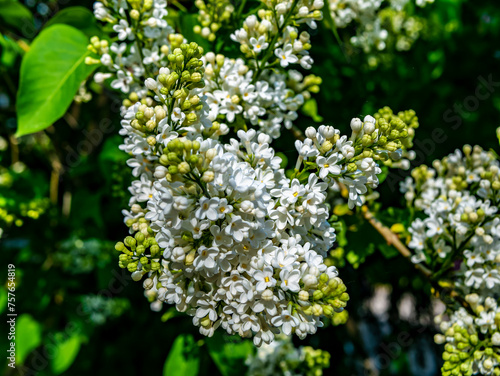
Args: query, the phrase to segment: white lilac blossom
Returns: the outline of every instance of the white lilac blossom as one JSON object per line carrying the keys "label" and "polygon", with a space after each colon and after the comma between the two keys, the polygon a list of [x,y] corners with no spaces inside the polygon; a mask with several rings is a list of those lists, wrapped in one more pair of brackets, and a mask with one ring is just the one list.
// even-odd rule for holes
{"label": "white lilac blossom", "polygon": [[335,28],[345,28],[354,24],[357,32],[350,39],[350,43],[355,47],[363,50],[369,57],[368,62],[370,66],[376,66],[378,62],[375,53],[391,48],[401,51],[409,50],[414,42],[418,39],[425,24],[425,19],[412,15],[415,4],[419,7],[424,7],[429,3],[433,3],[433,0],[328,0],[328,6]]}
{"label": "white lilac blossom", "polygon": [[422,214],[412,222],[409,230],[411,239],[408,245],[414,252],[412,262],[426,264],[431,270],[434,278],[451,278],[453,289],[461,296],[465,296],[465,303],[457,308],[457,304],[448,304],[449,321],[437,316],[443,335],[436,335],[436,342],[445,344],[443,375],[498,375],[500,354],[499,340],[500,311],[498,304],[500,285],[500,219],[498,208],[500,201],[499,163],[494,154],[479,147],[466,145],[462,151],[458,150],[442,160],[435,161],[432,169],[422,165],[412,171],[412,175],[400,186],[407,202]]}
{"label": "white lilac blossom", "polygon": [[[250,122],[254,125],[258,125],[261,131],[277,138],[283,125],[287,128],[291,128],[292,123],[297,117],[297,111],[311,95],[311,92],[318,92],[321,80],[313,75],[304,76],[295,70],[277,72],[265,68],[263,63],[257,66],[253,58],[233,60],[208,52],[204,60],[207,70],[205,81],[211,112],[211,120],[236,127],[244,122]],[[114,24],[114,29],[118,34],[119,41],[109,45],[108,41],[93,37],[88,48],[100,58],[87,57],[87,64],[101,64],[109,73],[98,72],[94,77],[96,82],[101,83],[108,79],[112,88],[129,95],[129,100],[135,102],[147,95],[142,85],[145,78],[158,74],[159,68],[168,64],[173,51],[186,41],[181,34],[174,34],[172,29],[163,18],[167,15],[166,1],[154,1],[145,5],[138,16],[135,9],[123,8],[117,3],[108,4],[109,9],[101,3],[96,3],[95,12],[97,19]],[[298,37],[290,26],[284,29],[272,28],[264,35],[248,38],[254,54],[262,53],[261,59],[269,60],[270,39],[280,35],[279,40],[293,42],[284,46],[275,50],[283,52],[277,57],[283,67],[297,60],[296,54],[301,55],[301,63],[304,68],[310,68],[312,61],[307,52],[310,47],[309,36],[305,31]],[[293,20],[320,19],[315,10],[322,6],[322,2],[316,1],[310,4],[311,13],[305,14],[305,3],[299,2],[302,10],[301,17],[288,17],[288,23]],[[209,2],[209,7],[227,13],[231,5]],[[289,4],[286,8],[290,13],[300,9]],[[127,12],[132,20],[132,25],[125,27],[128,23]],[[133,35],[141,35],[140,43]],[[197,2],[198,6],[204,7],[203,2]],[[109,13],[117,16],[110,18]]]}
{"label": "white lilac blossom", "polygon": [[303,104],[307,95],[302,88],[295,91],[286,85],[298,86],[300,81],[305,82],[308,86],[317,81],[312,77],[307,78],[303,81],[302,75],[294,70],[287,79],[287,74],[275,72],[265,72],[260,79],[253,83],[254,72],[249,69],[242,59],[228,59],[221,55],[215,55],[209,52],[204,58],[206,64],[204,93],[207,98],[207,102],[210,108],[210,119],[236,125],[248,123],[274,138],[279,137],[282,125],[291,129],[292,123],[298,116],[297,111]]}
{"label": "white lilac blossom", "polygon": [[500,308],[497,301],[492,297],[482,297],[474,293],[466,296],[465,300],[471,305],[469,311],[462,307],[455,311],[447,318],[442,315],[436,317],[435,321],[438,325],[442,334],[435,334],[435,343],[444,344],[445,351],[443,355],[444,364],[441,371],[444,376],[459,375],[469,376],[474,375],[498,375],[500,371]]}
{"label": "white lilac blossom", "polygon": [[454,271],[457,288],[466,294],[472,291],[488,296],[492,291],[498,290],[500,283],[500,234],[499,230],[500,220],[498,209],[500,183],[498,179],[499,163],[493,154],[476,147],[465,146],[463,154],[459,149],[441,161],[435,161],[432,168],[422,166],[415,169],[402,185],[402,190],[409,204],[422,211],[425,216],[414,220],[409,229],[411,236],[409,245],[415,252],[412,259],[415,263],[435,261],[449,268],[452,262],[459,262],[459,268]]}
{"label": "white lilac blossom", "polygon": [[[174,304],[178,310],[191,316],[203,335],[211,336],[219,326],[230,334],[252,337],[256,346],[272,342],[276,334],[307,336],[323,325],[322,318],[343,310],[350,296],[335,267],[325,265],[324,258],[335,243],[335,231],[329,222],[328,189],[344,184],[349,193],[349,208],[362,205],[366,193],[378,185],[379,164],[399,160],[411,136],[411,129],[400,117],[386,114],[354,120],[350,138],[329,125],[306,131],[308,138],[295,144],[299,156],[291,176],[287,176],[270,142],[278,136],[281,124],[290,128],[303,101],[319,82],[312,76],[304,77],[297,71],[277,72],[266,69],[271,58],[282,67],[297,63],[308,69],[312,61],[307,53],[310,46],[308,33],[299,33],[294,25],[305,23],[312,28],[321,17],[322,0],[266,1],[267,10],[258,10],[259,19],[251,15],[232,37],[240,43],[246,59],[230,59],[204,51],[195,43],[185,43],[183,36],[172,33],[165,21],[166,2],[158,0],[123,8],[121,3],[96,4],[96,17],[112,24],[122,43],[110,45],[94,36],[89,49],[100,56],[99,62],[114,74],[111,86],[131,95],[123,102],[121,131],[125,143],[119,147],[132,157],[127,162],[135,179],[130,186],[129,210],[122,211],[131,235],[114,247],[120,252],[119,265],[129,270],[135,282],[141,279],[152,310],[159,311],[163,303]],[[228,134],[231,123],[239,131],[225,144],[219,137]],[[247,36],[252,56],[263,55],[259,62],[245,51]],[[109,72],[95,75],[98,82],[109,79]]]}
{"label": "white lilac blossom", "polygon": [[290,64],[299,64],[305,69],[310,69],[313,62],[308,51],[311,47],[309,34],[303,30],[299,35],[299,29],[295,26],[304,23],[312,29],[317,29],[316,21],[321,20],[323,16],[321,10],[325,3],[321,0],[280,0],[276,1],[262,0],[266,7],[259,10],[256,15],[252,14],[247,17],[243,23],[243,27],[235,31],[231,36],[232,40],[240,44],[240,49],[248,60],[252,68],[259,73],[274,62],[270,60],[273,54],[282,67],[286,67]]}
{"label": "white lilac blossom", "polygon": [[411,145],[410,134],[413,129],[404,122],[402,118],[413,119],[414,115],[411,111],[401,113],[397,116],[383,108],[375,117],[366,116],[363,121],[359,119],[352,119],[351,125],[356,124],[350,137],[340,135],[340,131],[330,126],[321,126],[316,130],[310,128],[306,130],[306,139],[302,141],[296,141],[296,146],[299,156],[296,166],[296,176],[304,176],[313,170],[323,180],[329,183],[330,187],[337,188],[341,183],[348,191],[348,205],[350,209],[365,204],[365,196],[369,190],[377,187],[379,183],[378,176],[382,171],[379,164],[397,165],[397,163],[406,148]]}
{"label": "white lilac blossom", "polygon": [[[272,342],[275,333],[296,334],[302,338],[322,325],[320,318],[342,310],[348,299],[345,286],[337,276],[337,270],[324,264],[323,259],[335,240],[335,233],[327,220],[329,216],[325,202],[328,185],[320,181],[314,173],[304,183],[286,177],[280,166],[281,161],[269,145],[271,138],[263,133],[238,131],[238,138],[224,145],[218,141],[219,133],[213,132],[205,97],[198,97],[196,86],[184,96],[177,97],[175,90],[168,90],[174,77],[180,79],[178,73],[162,67],[157,80],[149,79],[144,84],[157,95],[130,106],[124,115],[120,133],[126,137],[122,148],[133,156],[129,163],[138,179],[131,186],[130,212],[124,212],[126,222],[133,236],[116,246],[121,251],[120,266],[127,267],[136,281],[148,274],[143,286],[157,296],[152,309],[157,309],[159,302],[166,302],[193,316],[193,321],[204,335],[211,335],[219,325],[229,333],[237,333],[245,337],[253,336],[255,345]],[[185,51],[187,61],[193,53],[193,45]],[[179,114],[187,108],[184,118]]]}
{"label": "white lilac blossom", "polygon": [[[142,85],[145,78],[153,74],[158,74],[159,68],[168,62],[167,58],[170,52],[184,42],[184,38],[174,32],[165,19],[168,13],[166,0],[151,0],[143,2],[127,2],[117,1],[95,2],[94,7],[94,14],[97,19],[112,25],[113,30],[117,35],[118,40],[110,45],[107,40],[101,40],[97,37],[93,37],[89,46],[89,50],[98,56],[98,60],[90,56],[86,60],[87,64],[101,64],[107,72],[112,72],[110,83],[113,88],[127,94],[133,93],[142,98],[146,93]],[[110,77],[97,75],[93,78],[99,83]]]}
{"label": "white lilac blossom", "polygon": [[249,366],[248,375],[251,376],[277,375],[302,376],[314,376],[323,374],[322,370],[329,367],[330,354],[326,351],[316,350],[309,346],[294,347],[290,337],[281,336],[272,343],[268,345],[264,345],[258,349],[255,355],[249,357],[246,362]]}
{"label": "white lilac blossom", "polygon": [[[263,1],[262,8],[255,14],[250,15],[243,21],[243,27],[234,31],[231,35],[232,40],[240,44],[242,58],[228,59],[221,55],[207,54],[205,60],[207,65],[206,90],[210,105],[212,119],[235,127],[248,122],[274,138],[279,137],[282,125],[290,129],[293,121],[297,118],[297,111],[311,95],[319,90],[320,79],[312,75],[304,77],[297,71],[284,69],[298,63],[305,69],[310,69],[313,62],[308,52],[311,47],[309,34],[304,31],[299,34],[299,29],[295,26],[305,23],[311,27],[316,28],[315,20],[319,20],[323,17],[320,10],[323,6],[323,0],[309,1],[305,0],[295,1],[281,0],[279,1]],[[203,27],[194,30],[203,34],[207,34],[209,39],[214,38],[220,21],[214,20],[227,12],[228,2],[220,1],[198,1],[197,5],[200,9],[200,21]],[[210,22],[206,17],[210,8]],[[278,65],[283,69],[269,69]]]}
{"label": "white lilac blossom", "polygon": [[[380,169],[375,161],[385,160],[402,145],[401,140],[407,136],[406,125],[398,118],[391,119],[366,117],[349,139],[333,127],[323,126],[306,132],[311,138],[295,143],[299,155],[294,176],[287,177],[270,143],[271,136],[251,130],[241,131],[225,145],[219,141],[222,125],[211,121],[207,96],[202,95],[203,72],[196,61],[202,51],[194,44],[182,46],[173,53],[192,63],[182,65],[177,57],[169,67],[161,68],[157,79],[146,79],[145,86],[156,94],[128,107],[123,117],[121,134],[126,138],[121,148],[132,156],[128,163],[133,168],[134,180],[131,187],[130,211],[123,211],[131,235],[115,247],[121,253],[120,266],[128,269],[136,281],[146,276],[144,287],[155,311],[164,303],[175,304],[178,310],[193,316],[193,322],[203,334],[210,336],[219,326],[230,333],[252,338],[255,344],[271,343],[276,333],[296,334],[301,338],[313,333],[322,325],[321,317],[330,317],[344,308],[349,297],[336,269],[325,265],[324,258],[335,242],[335,232],[328,221],[327,191],[337,179],[349,187],[349,206],[360,205],[367,186],[376,188]],[[181,66],[192,70],[179,70]]]}

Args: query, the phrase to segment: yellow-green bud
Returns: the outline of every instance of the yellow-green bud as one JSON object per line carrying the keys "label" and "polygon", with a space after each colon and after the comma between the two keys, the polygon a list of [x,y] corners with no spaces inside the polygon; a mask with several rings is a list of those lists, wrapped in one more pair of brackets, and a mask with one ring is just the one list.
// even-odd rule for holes
{"label": "yellow-green bud", "polygon": [[186,174],[190,172],[192,170],[187,162],[182,162],[178,165],[178,169],[179,173],[184,174]]}

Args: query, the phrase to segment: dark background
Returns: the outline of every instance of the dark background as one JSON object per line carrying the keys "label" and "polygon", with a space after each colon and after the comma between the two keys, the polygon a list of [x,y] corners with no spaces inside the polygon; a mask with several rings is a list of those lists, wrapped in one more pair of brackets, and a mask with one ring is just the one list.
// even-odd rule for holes
{"label": "dark background", "polygon": [[[54,375],[53,367],[45,355],[50,346],[68,338],[76,337],[81,349],[65,375],[160,375],[173,340],[179,333],[190,333],[203,340],[187,316],[174,315],[164,324],[166,307],[159,313],[150,311],[141,284],[121,279],[113,244],[127,235],[120,212],[127,204],[130,172],[120,151],[118,96],[113,92],[94,93],[92,102],[72,106],[67,116],[39,135],[22,138],[17,146],[12,137],[16,127],[15,102],[21,53],[6,62],[7,49],[2,45],[2,65],[0,69],[0,135],[10,143],[7,149],[0,152],[1,178],[7,171],[11,178],[10,184],[0,179],[0,207],[23,218],[23,226],[0,224],[4,231],[0,241],[0,283],[6,283],[8,263],[16,265],[16,309],[19,314],[30,315],[35,324],[27,324],[27,343],[35,339],[25,359],[25,365],[40,369],[39,375]],[[499,47],[500,9],[494,1],[437,0],[434,4],[420,11],[421,16],[431,21],[423,35],[408,52],[388,52],[377,69],[367,67],[365,54],[350,47],[347,42],[354,29],[340,30],[341,46],[323,24],[312,35],[313,73],[324,78],[320,93],[315,95],[322,122],[348,132],[350,118],[374,113],[385,105],[396,111],[414,109],[421,120],[415,140],[418,164],[441,158],[464,144],[479,144],[486,148],[499,148],[495,130],[499,125],[500,94]],[[377,233],[353,220],[355,231],[349,236],[349,248],[359,255],[360,262],[341,260],[341,274],[351,296],[348,308],[350,319],[345,326],[328,326],[302,342],[295,338],[296,344],[308,344],[331,353],[331,364],[326,375],[439,375],[441,348],[433,343],[432,307],[428,285],[401,256],[380,252],[376,245],[382,242]],[[79,5],[92,9],[92,1],[25,3],[36,15],[38,30],[58,9]],[[396,173],[379,188],[384,207],[403,207],[396,182],[409,173]],[[100,124],[100,119],[110,119],[114,127],[88,151],[80,153],[78,147]],[[481,77],[499,83],[485,100],[474,100]],[[57,192],[50,188],[54,159],[73,164],[57,178]],[[292,136],[285,131],[274,147],[293,157]],[[0,24],[1,34],[15,41],[32,40],[35,34],[27,36]],[[217,369],[207,352],[201,352],[203,374],[217,374]],[[33,204],[43,212],[37,220],[23,217],[22,204]],[[381,304],[380,293],[389,290],[387,310],[377,315],[373,305]],[[412,316],[402,317],[398,308],[402,300],[410,301]],[[315,123],[309,116],[301,116],[296,124],[303,129]],[[22,173],[13,172],[11,164],[18,159],[27,166]],[[92,309],[86,302],[100,291],[103,297]],[[2,293],[2,315],[6,315],[4,287]],[[69,194],[71,198],[70,212],[63,208]],[[12,374],[1,357],[0,365],[8,375]],[[7,345],[2,339],[0,347],[4,355]],[[394,212],[384,212],[390,222]],[[364,369],[378,369],[374,374]],[[378,299],[371,300],[376,290]]]}

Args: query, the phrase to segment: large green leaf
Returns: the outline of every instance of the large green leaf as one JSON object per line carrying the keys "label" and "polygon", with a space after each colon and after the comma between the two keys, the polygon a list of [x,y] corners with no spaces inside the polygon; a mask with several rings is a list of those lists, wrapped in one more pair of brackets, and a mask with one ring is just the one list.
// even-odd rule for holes
{"label": "large green leaf", "polygon": [[69,7],[62,10],[57,13],[45,24],[45,28],[49,27],[56,24],[64,24],[72,26],[86,34],[89,37],[100,34],[100,30],[97,24],[95,17],[91,11],[86,8],[79,6],[72,6],[74,7]]}
{"label": "large green leaf", "polygon": [[54,374],[57,375],[61,374],[67,370],[71,365],[74,361],[80,349],[81,343],[81,337],[77,334],[57,343],[55,352],[51,363],[51,367]]}
{"label": "large green leaf", "polygon": [[86,79],[96,66],[89,66],[85,64],[85,59],[89,53],[87,49],[88,41],[86,35],[74,28],[63,24],[56,24],[42,31],[34,41],[29,51],[24,57],[21,65],[20,84],[17,99],[18,129],[16,135],[17,137],[45,129],[58,119],[63,116],[71,103],[81,83]]}
{"label": "large green leaf", "polygon": [[33,33],[34,29],[33,22],[33,17],[31,13],[28,8],[27,8],[16,0],[0,0],[0,19],[2,22],[19,30],[25,34],[29,34]]}
{"label": "large green leaf", "polygon": [[165,376],[174,376],[178,375],[189,376],[194,376],[198,375],[200,365],[199,350],[192,335],[181,334],[176,338],[165,363],[163,374]]}
{"label": "large green leaf", "polygon": [[28,314],[23,314],[17,318],[16,327],[16,363],[21,365],[25,361],[26,357],[29,353],[40,345],[41,341],[41,328],[40,324],[36,321]]}
{"label": "large green leaf", "polygon": [[242,374],[242,369],[245,369],[245,361],[252,352],[254,347],[251,341],[242,339],[238,336],[227,336],[216,331],[213,337],[205,339],[208,347],[209,354],[223,376],[234,376]]}

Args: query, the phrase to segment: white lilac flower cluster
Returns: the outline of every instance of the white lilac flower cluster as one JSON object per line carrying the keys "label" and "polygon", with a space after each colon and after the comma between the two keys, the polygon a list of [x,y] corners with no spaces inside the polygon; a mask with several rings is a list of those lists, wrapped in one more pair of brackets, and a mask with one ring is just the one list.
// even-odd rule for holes
{"label": "white lilac flower cluster", "polygon": [[[386,50],[388,45],[393,46],[398,51],[404,51],[410,49],[413,43],[417,40],[424,25],[419,17],[411,16],[406,9],[409,4],[415,4],[420,7],[424,7],[429,3],[433,3],[433,0],[329,0],[328,4],[335,28],[344,28],[355,23],[356,29],[356,35],[350,38],[350,43],[355,47],[360,48],[367,54],[374,52]],[[377,65],[375,56],[370,55],[370,65]]]}
{"label": "white lilac flower cluster", "polygon": [[500,279],[500,220],[498,209],[500,198],[500,186],[499,163],[494,154],[477,146],[473,148],[465,145],[462,153],[459,149],[441,161],[435,161],[432,168],[421,166],[413,170],[411,178],[407,178],[401,187],[409,206],[423,212],[424,218],[416,218],[409,229],[411,239],[408,245],[415,253],[412,257],[413,262],[427,264],[432,270],[434,278],[452,278],[455,291],[461,296],[465,296],[465,307],[448,306],[449,320],[444,320],[440,315],[437,320],[444,335],[436,336],[436,343],[445,343],[443,375],[498,375],[500,359],[500,310],[498,306]]}
{"label": "white lilac flower cluster", "polygon": [[461,262],[459,270],[455,271],[455,277],[461,281],[456,283],[457,287],[467,293],[471,289],[487,296],[492,291],[498,290],[500,283],[500,220],[498,211],[500,182],[499,163],[493,154],[476,147],[464,146],[464,154],[459,150],[440,161],[435,161],[432,168],[421,166],[412,171],[413,178],[407,178],[402,185],[402,189],[408,202],[418,210],[422,210],[425,215],[424,219],[417,218],[412,223],[410,228],[411,240],[408,245],[416,252],[411,261],[428,263],[436,261],[442,263],[444,267],[449,267],[457,260]]}
{"label": "white lilac flower cluster", "polygon": [[323,375],[323,369],[329,367],[330,355],[328,352],[318,349],[316,350],[309,346],[302,346],[298,348],[295,347],[290,337],[281,336],[272,343],[268,345],[264,345],[258,349],[255,355],[249,357],[246,362],[249,366],[248,373],[249,376],[284,375],[291,376],[319,376]]}
{"label": "white lilac flower cluster", "polygon": [[[320,10],[323,6],[323,0],[308,1],[302,0],[282,0],[278,1],[264,1],[257,14],[251,14],[244,20],[242,28],[234,31],[231,35],[232,40],[239,43],[243,58],[229,59],[221,55],[207,54],[206,94],[208,94],[212,120],[228,123],[236,128],[248,122],[259,127],[261,131],[275,138],[279,137],[282,124],[291,129],[293,119],[297,118],[297,111],[310,96],[312,92],[318,92],[321,79],[313,75],[305,76],[295,70],[283,71],[292,64],[299,64],[305,69],[310,69],[313,62],[308,52],[311,47],[309,34],[305,31],[299,33],[299,29],[295,25],[305,23],[312,28],[316,28],[315,20],[319,20],[323,17]],[[211,18],[216,17],[217,9],[224,14],[228,5],[223,1],[212,1],[206,3],[200,2],[199,6],[203,29],[194,31],[214,37],[219,25],[216,21],[203,17],[208,8],[212,9]],[[280,66],[281,70],[269,69]],[[210,30],[205,24],[211,23]]]}
{"label": "white lilac flower cluster", "polygon": [[120,253],[120,266],[128,269],[136,281],[147,275],[144,286],[155,310],[165,301],[191,316],[202,334],[211,335],[220,326],[230,333],[253,338],[256,345],[272,342],[276,333],[295,334],[302,338],[322,326],[321,317],[329,317],[344,308],[349,297],[335,267],[326,267],[324,257],[335,242],[335,232],[328,222],[327,190],[337,179],[349,188],[349,206],[360,205],[367,186],[377,187],[380,170],[376,162],[400,158],[403,142],[408,136],[407,126],[398,116],[390,119],[367,116],[364,121],[353,119],[350,140],[332,127],[307,128],[305,142],[295,142],[299,156],[293,177],[286,177],[280,159],[270,145],[271,136],[253,130],[237,132],[238,137],[223,145],[218,139],[228,128],[211,121],[206,97],[198,95],[204,84],[200,48],[193,43],[174,50],[170,65],[161,69],[157,79],[147,79],[145,85],[154,95],[129,106],[124,116],[120,133],[126,138],[122,148],[132,156],[128,163],[136,178],[131,187],[130,211],[123,211],[131,235],[115,246]]}
{"label": "white lilac flower cluster", "polygon": [[[259,52],[267,49],[272,53],[259,57],[263,62],[256,62],[256,55],[251,55],[246,64],[242,59],[228,59],[209,52],[203,60],[207,66],[205,81],[206,88],[204,92],[209,98],[209,103],[212,110],[210,119],[236,128],[246,122],[258,125],[261,131],[275,138],[280,136],[281,125],[291,128],[291,121],[297,118],[297,111],[312,94],[318,92],[321,79],[313,75],[304,76],[297,71],[279,72],[269,70],[266,65],[274,64],[269,61],[273,56],[269,43],[264,42],[256,48]],[[113,25],[113,31],[117,33],[120,43],[115,42],[110,45],[108,41],[93,37],[88,49],[100,58],[87,57],[87,64],[101,64],[107,72],[99,72],[94,75],[94,80],[100,84],[109,78],[111,87],[129,95],[129,100],[135,102],[143,98],[147,93],[142,84],[144,79],[158,74],[159,68],[168,64],[173,51],[186,41],[182,35],[173,33],[173,30],[164,19],[167,14],[166,1],[155,1],[132,2],[126,7],[123,2],[95,3],[95,14],[98,19]],[[268,20],[273,18],[268,11],[261,22],[251,23],[255,15],[248,17],[245,24],[264,31],[267,39],[276,38],[286,51],[293,45],[293,54],[283,53],[279,56],[282,67],[286,67],[289,61],[298,59],[295,54],[301,55],[300,61],[303,67],[310,68],[312,62],[307,51],[310,47],[309,36],[305,31],[298,37],[296,28],[289,26],[284,31]],[[285,7],[279,7],[287,10],[279,15],[287,17],[287,22],[319,19],[318,14],[311,10],[311,14],[305,15],[305,8],[300,12],[301,16],[288,16],[298,12],[298,6],[305,7],[302,3],[292,6],[291,2]],[[209,8],[226,14],[231,6],[220,2],[212,2]],[[322,6],[322,2],[310,3],[307,9]],[[238,35],[242,35],[243,31],[237,31]],[[199,3],[200,9],[206,9]],[[248,62],[252,62],[249,69]],[[288,60],[282,58],[286,55]]]}
{"label": "white lilac flower cluster", "polygon": [[[137,234],[118,244],[117,249],[123,252],[120,261],[138,279],[149,272],[144,284],[146,290],[155,289],[159,300],[171,304],[193,316],[193,321],[204,335],[211,335],[219,325],[231,334],[237,333],[245,337],[254,336],[255,345],[272,342],[275,333],[296,334],[303,337],[321,325],[320,317],[342,309],[348,297],[334,267],[327,268],[322,261],[335,239],[334,231],[327,222],[328,212],[325,203],[327,184],[319,182],[316,175],[310,175],[307,185],[286,178],[273,149],[269,147],[269,135],[238,131],[239,140],[233,139],[227,146],[212,138],[167,137],[161,144],[162,154],[151,171],[142,171],[141,178],[132,185],[131,213],[127,213],[126,221]],[[125,119],[123,125],[132,143],[138,135]],[[158,133],[174,135],[169,121],[159,125]],[[139,108],[135,106],[129,109],[126,119],[136,119]],[[136,149],[135,160],[144,158],[141,147]],[[155,148],[150,146],[149,153],[154,154]]]}
{"label": "white lilac flower cluster", "polygon": [[[130,188],[130,210],[122,212],[131,235],[114,247],[120,252],[119,264],[130,271],[134,280],[144,279],[145,294],[156,311],[165,301],[191,316],[202,334],[211,335],[220,326],[229,333],[253,338],[256,345],[272,342],[276,333],[297,334],[301,339],[323,325],[321,319],[343,310],[349,297],[335,267],[325,265],[324,258],[335,242],[335,233],[328,221],[327,190],[340,182],[349,189],[349,206],[362,205],[364,193],[378,185],[379,164],[399,160],[411,134],[411,128],[399,117],[386,114],[351,120],[352,135],[349,139],[331,126],[306,129],[307,140],[295,143],[299,156],[291,177],[287,177],[270,143],[279,133],[279,123],[290,127],[298,107],[319,82],[310,76],[304,78],[294,70],[287,75],[266,70],[270,64],[285,66],[297,62],[307,69],[311,61],[307,53],[310,46],[308,33],[299,34],[294,25],[305,22],[312,28],[321,17],[322,1],[265,1],[267,8],[246,19],[243,28],[234,33],[247,59],[227,59],[221,55],[207,54],[195,43],[186,44],[182,35],[172,33],[164,21],[166,2],[150,1],[96,4],[96,17],[111,23],[120,40],[133,42],[112,46],[110,56],[107,42],[93,37],[89,49],[102,57],[99,62],[118,75],[111,87],[131,95],[123,102],[121,135],[126,139],[120,148],[132,156],[128,163],[135,178]],[[238,130],[237,137],[224,144],[218,138],[230,132],[227,124],[235,123],[235,129],[256,125],[261,132]],[[253,52],[246,50],[245,32]],[[264,58],[257,58],[259,42]]]}
{"label": "white lilac flower cluster", "polygon": [[99,59],[87,57],[86,64],[100,64],[106,68],[106,73],[99,72],[94,75],[94,80],[99,84],[112,77],[111,87],[126,94],[135,93],[142,98],[146,93],[142,84],[145,78],[153,74],[157,74],[160,67],[165,65],[170,51],[178,47],[185,40],[181,35],[175,34],[165,19],[168,13],[166,0],[123,1],[114,0],[94,3],[94,14],[97,19],[110,24],[118,40],[110,45],[107,40],[101,40],[96,36],[92,37],[88,50],[98,55]]}
{"label": "white lilac flower cluster", "polygon": [[139,279],[148,272],[144,287],[155,292],[158,299],[176,305],[177,309],[194,316],[194,324],[199,326],[202,333],[209,335],[220,325],[230,333],[253,337],[256,345],[272,342],[275,332],[295,333],[302,337],[315,332],[322,316],[331,316],[335,310],[342,310],[348,299],[345,286],[338,277],[335,267],[326,268],[323,259],[336,237],[328,222],[328,211],[325,202],[328,185],[319,181],[315,173],[309,176],[306,184],[286,178],[274,151],[269,145],[271,138],[265,134],[257,135],[254,130],[237,132],[239,139],[224,145],[217,140],[222,127],[209,121],[205,98],[197,95],[202,83],[202,72],[198,72],[200,49],[192,44],[182,46],[173,53],[180,58],[171,59],[170,68],[161,68],[157,79],[146,79],[145,86],[156,94],[130,106],[123,118],[121,134],[127,137],[122,148],[134,157],[129,162],[137,179],[131,185],[130,212],[125,212],[125,221],[134,235],[116,246],[121,253],[120,265],[133,273],[133,279]]}
{"label": "white lilac flower cluster", "polygon": [[474,293],[466,296],[466,300],[471,306],[469,311],[462,307],[452,313],[449,318],[445,320],[442,316],[438,316],[434,319],[443,334],[434,335],[436,343],[444,345],[445,350],[443,354],[444,364],[442,368],[443,376],[457,375],[461,376],[480,375],[500,375],[500,308],[497,300],[491,297],[481,297]]}
{"label": "white lilac flower cluster", "polygon": [[405,123],[402,118],[409,117],[413,118],[413,111],[402,112],[397,116],[390,113],[384,112],[376,113],[376,118],[367,115],[362,122],[359,118],[353,118],[350,125],[352,133],[349,138],[345,135],[341,136],[340,131],[330,126],[320,126],[317,132],[312,126],[306,130],[304,142],[296,141],[296,145],[299,155],[296,166],[297,171],[304,163],[304,168],[298,177],[311,171],[315,171],[320,178],[328,182],[334,189],[338,189],[340,182],[348,191],[348,205],[350,209],[365,204],[365,195],[370,188],[376,188],[379,183],[377,175],[382,173],[378,163],[385,164],[400,161],[409,139],[412,128]]}
{"label": "white lilac flower cluster", "polygon": [[[311,46],[310,41],[310,35],[304,31],[299,34],[299,30],[291,24],[305,23],[312,29],[318,28],[315,21],[321,20],[323,16],[321,10],[324,5],[323,0],[262,0],[268,9],[261,8],[256,15],[252,14],[245,19],[243,26],[230,35],[233,40],[241,44],[240,49],[247,58],[254,62],[253,68],[259,72],[275,64],[279,63],[284,69],[290,64],[299,64],[305,69],[310,69],[313,62],[308,52]],[[274,54],[275,58],[274,62],[269,61]]]}
{"label": "white lilac flower cluster", "polygon": [[242,58],[230,59],[208,52],[204,59],[206,64],[204,93],[210,108],[210,119],[214,121],[223,121],[237,128],[249,123],[273,138],[279,138],[282,124],[289,130],[292,126],[292,121],[298,117],[297,111],[310,96],[309,91],[317,91],[321,80],[312,75],[304,78],[298,71],[290,70],[287,74],[279,72],[265,72],[254,84],[253,79],[255,73],[246,64]]}

